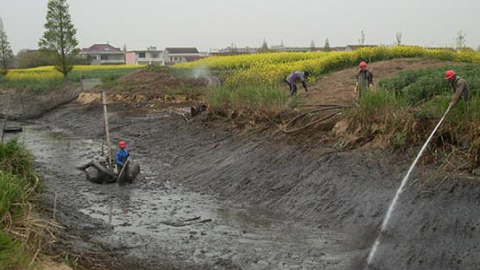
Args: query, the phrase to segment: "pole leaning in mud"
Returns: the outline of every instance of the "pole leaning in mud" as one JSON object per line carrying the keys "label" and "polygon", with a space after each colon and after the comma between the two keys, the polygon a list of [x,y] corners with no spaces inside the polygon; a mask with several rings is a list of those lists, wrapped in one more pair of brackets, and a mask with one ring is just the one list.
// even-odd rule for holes
{"label": "pole leaning in mud", "polygon": [[108,117],[107,108],[107,101],[105,91],[102,91],[102,98],[104,115],[105,127],[105,131],[107,143],[107,157],[109,168],[110,171],[113,172],[113,168],[111,156],[110,140],[109,133]]}
{"label": "pole leaning in mud", "polygon": [[443,116],[435,127],[417,155],[414,161],[411,165],[407,173],[403,179],[399,188],[396,193],[394,198],[391,203],[389,207],[385,217],[382,223],[380,232],[375,241],[369,254],[367,261],[367,267],[372,264],[372,261],[375,254],[380,243],[381,236],[386,230],[388,222],[394,209],[400,194],[403,192],[403,189],[408,180],[409,177],[413,169],[425,150],[428,144],[440,126],[443,121],[450,110],[451,106],[449,105]]}

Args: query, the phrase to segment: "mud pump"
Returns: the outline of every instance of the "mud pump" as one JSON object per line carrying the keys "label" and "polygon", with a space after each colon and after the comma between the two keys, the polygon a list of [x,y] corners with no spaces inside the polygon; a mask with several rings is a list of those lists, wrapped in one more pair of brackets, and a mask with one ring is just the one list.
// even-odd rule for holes
{"label": "mud pump", "polygon": [[[107,108],[106,97],[105,92],[102,92],[103,103],[105,124],[105,133],[107,141],[107,156],[106,160],[99,161],[93,160],[86,164],[82,166],[76,168],[82,170],[85,172],[87,180],[97,183],[101,184],[108,183],[113,183],[122,184],[130,182],[131,183],[137,177],[140,172],[140,165],[136,163],[128,156],[123,167],[116,174],[114,171],[114,164],[111,153],[109,133],[107,112]],[[103,143],[102,145],[102,151],[103,149]]]}

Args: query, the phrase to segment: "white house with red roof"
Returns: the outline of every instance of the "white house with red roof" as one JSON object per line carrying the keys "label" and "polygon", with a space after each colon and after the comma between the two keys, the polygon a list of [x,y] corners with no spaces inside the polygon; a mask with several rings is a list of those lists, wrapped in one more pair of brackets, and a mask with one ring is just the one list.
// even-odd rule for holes
{"label": "white house with red roof", "polygon": [[125,53],[119,48],[114,47],[107,43],[108,44],[95,44],[89,47],[82,50],[81,55],[90,60],[92,65],[121,65],[125,64]]}

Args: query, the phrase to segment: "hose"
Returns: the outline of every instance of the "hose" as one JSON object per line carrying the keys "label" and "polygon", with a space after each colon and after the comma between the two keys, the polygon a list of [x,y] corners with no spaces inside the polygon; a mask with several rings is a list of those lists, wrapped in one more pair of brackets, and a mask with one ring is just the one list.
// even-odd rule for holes
{"label": "hose", "polygon": [[[340,105],[336,104],[311,104],[309,105],[305,105],[303,106],[325,107],[323,108],[317,109],[305,112],[295,117],[288,122],[282,130],[284,133],[288,134],[296,132],[306,128],[322,121],[324,121],[331,118],[340,113],[342,109],[349,107],[349,106]],[[330,110],[334,110],[336,111],[326,116],[319,119],[313,121],[305,125],[295,129],[289,130],[287,130],[288,126],[292,125],[294,123],[299,119],[304,117],[309,114],[314,113],[325,111],[329,111]]]}

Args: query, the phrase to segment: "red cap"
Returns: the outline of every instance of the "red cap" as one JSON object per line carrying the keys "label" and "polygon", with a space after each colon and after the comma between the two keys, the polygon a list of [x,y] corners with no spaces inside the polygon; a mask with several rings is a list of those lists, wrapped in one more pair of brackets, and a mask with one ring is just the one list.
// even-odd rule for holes
{"label": "red cap", "polygon": [[447,70],[445,76],[446,79],[448,80],[454,77],[455,76],[455,72],[452,70]]}
{"label": "red cap", "polygon": [[359,67],[362,68],[367,66],[367,63],[363,61],[361,63],[360,61]]}
{"label": "red cap", "polygon": [[120,141],[119,143],[119,147],[121,148],[125,148],[126,147],[126,143],[124,141]]}

